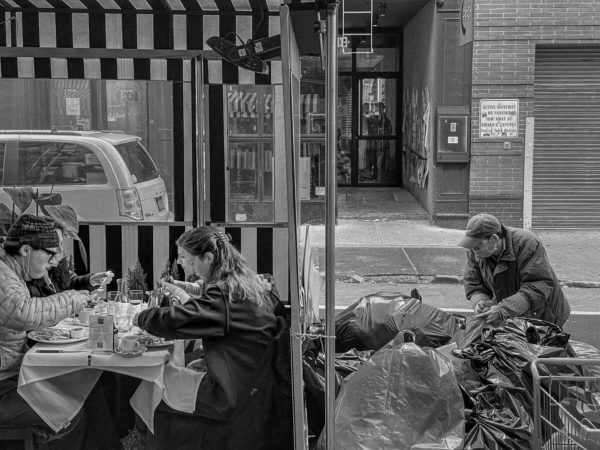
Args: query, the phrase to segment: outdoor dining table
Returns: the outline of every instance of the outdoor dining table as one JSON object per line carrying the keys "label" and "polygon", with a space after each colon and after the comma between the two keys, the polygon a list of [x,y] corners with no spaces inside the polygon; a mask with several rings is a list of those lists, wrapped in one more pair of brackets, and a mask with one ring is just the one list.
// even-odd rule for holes
{"label": "outdoor dining table", "polygon": [[[132,358],[126,358],[111,352],[91,352],[88,347],[88,340],[75,343],[37,343],[25,354],[20,371],[17,391],[39,416],[56,432],[66,427],[77,414],[103,371],[109,371],[134,377],[143,380],[130,400],[131,406],[153,433],[153,421],[154,411],[162,399],[171,407],[182,412],[193,412],[195,405],[195,396],[189,393],[197,391],[203,374],[183,367],[183,341],[176,341],[170,349],[164,348],[149,349],[139,356]],[[69,328],[68,324],[61,323],[57,326]],[[135,333],[138,329],[134,329],[127,334]]]}

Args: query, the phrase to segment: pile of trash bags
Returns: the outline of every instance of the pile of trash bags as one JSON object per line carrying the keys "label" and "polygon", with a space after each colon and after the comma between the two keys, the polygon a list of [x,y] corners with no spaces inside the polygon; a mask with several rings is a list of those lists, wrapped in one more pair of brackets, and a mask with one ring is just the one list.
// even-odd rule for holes
{"label": "pile of trash bags", "polygon": [[[552,357],[586,357],[600,358],[600,351],[586,344],[569,342],[569,335],[553,324],[534,319],[513,318],[494,328],[487,327],[475,318],[466,319],[423,303],[418,293],[414,291],[409,295],[393,292],[382,292],[363,297],[336,316],[336,382],[335,449],[523,449],[534,448],[534,433],[531,362],[539,358]],[[309,435],[320,438],[315,447],[324,448],[325,399],[324,354],[317,341],[312,341],[304,353],[304,376]],[[541,444],[547,441],[553,431],[562,427],[560,415],[550,410],[549,423],[542,424]],[[580,374],[581,367],[563,366],[557,375]],[[600,376],[600,366],[587,366],[585,376]],[[552,391],[554,398],[562,394]]]}

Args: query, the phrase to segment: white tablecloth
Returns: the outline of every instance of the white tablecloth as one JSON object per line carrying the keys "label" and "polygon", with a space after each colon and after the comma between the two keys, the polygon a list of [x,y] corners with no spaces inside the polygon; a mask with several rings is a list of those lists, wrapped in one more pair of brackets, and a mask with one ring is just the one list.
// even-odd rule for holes
{"label": "white tablecloth", "polygon": [[[183,363],[183,342],[176,342],[174,353],[175,357],[171,358],[168,349],[149,350],[137,358],[124,358],[115,354],[89,353],[87,341],[71,344],[36,344],[24,357],[19,377],[18,392],[36,412],[53,430],[58,431],[67,426],[80,410],[84,402],[103,370],[129,375],[143,380],[130,402],[133,407],[152,432],[154,411],[162,399],[172,408],[186,412],[192,412],[195,404],[196,393],[202,377],[200,373],[181,367]],[[38,353],[36,349],[81,350],[75,353]]]}

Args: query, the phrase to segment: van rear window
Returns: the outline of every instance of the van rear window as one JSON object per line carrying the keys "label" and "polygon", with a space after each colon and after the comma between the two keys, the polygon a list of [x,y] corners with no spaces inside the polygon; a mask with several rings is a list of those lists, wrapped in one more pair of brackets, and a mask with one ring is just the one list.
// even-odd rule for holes
{"label": "van rear window", "polygon": [[159,173],[157,168],[147,151],[138,141],[115,145],[115,146],[134,178],[135,183],[139,183],[155,179],[159,177]]}

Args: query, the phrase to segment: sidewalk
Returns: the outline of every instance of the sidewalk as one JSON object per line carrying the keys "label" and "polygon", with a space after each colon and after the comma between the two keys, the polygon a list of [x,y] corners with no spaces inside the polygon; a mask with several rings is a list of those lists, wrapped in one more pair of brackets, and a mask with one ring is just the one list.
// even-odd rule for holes
{"label": "sidewalk", "polygon": [[[404,279],[408,282],[459,282],[466,263],[465,250],[456,245],[464,235],[464,231],[433,226],[426,220],[381,220],[339,219],[336,228],[336,278],[359,281],[363,278],[393,278],[400,282]],[[587,231],[547,231],[536,233],[543,242],[557,276],[564,285],[574,287],[589,287],[600,288],[600,231]],[[313,251],[318,257],[319,269],[324,273],[325,225],[314,225],[310,227]]]}

